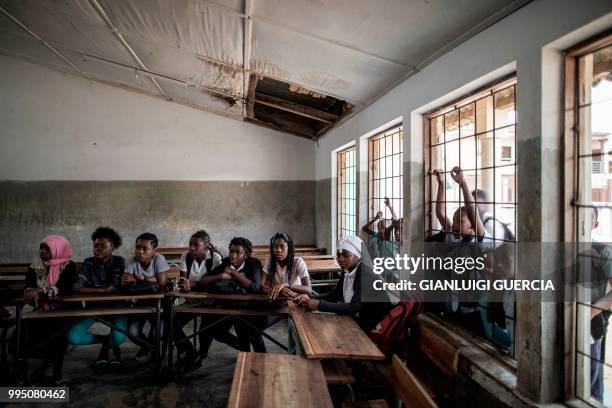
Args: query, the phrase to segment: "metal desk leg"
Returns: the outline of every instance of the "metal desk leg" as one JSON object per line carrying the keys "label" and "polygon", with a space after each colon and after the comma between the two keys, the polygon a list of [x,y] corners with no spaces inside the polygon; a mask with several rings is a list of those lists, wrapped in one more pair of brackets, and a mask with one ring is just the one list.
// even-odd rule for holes
{"label": "metal desk leg", "polygon": [[168,323],[168,366],[169,376],[172,380],[174,373],[173,369],[174,347],[174,337],[175,309],[175,299],[171,298],[169,306]]}
{"label": "metal desk leg", "polygon": [[157,299],[156,304],[156,326],[154,344],[155,348],[154,349],[155,361],[157,374],[159,374],[161,370],[161,366],[162,364],[161,360],[160,343],[161,321],[161,299]]}
{"label": "metal desk leg", "polygon": [[23,304],[18,304],[16,307],[16,347],[15,360],[14,373],[16,379],[21,374],[20,370],[23,370],[22,364],[23,360],[21,356],[22,340],[22,314]]}

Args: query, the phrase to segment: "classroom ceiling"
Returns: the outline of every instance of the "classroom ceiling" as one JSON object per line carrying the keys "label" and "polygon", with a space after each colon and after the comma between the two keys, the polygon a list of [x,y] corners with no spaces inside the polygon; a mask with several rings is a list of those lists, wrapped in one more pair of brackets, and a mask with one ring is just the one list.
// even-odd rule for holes
{"label": "classroom ceiling", "polygon": [[24,59],[57,70],[223,115],[248,121],[312,139],[320,137],[345,117],[366,107],[402,80],[417,72],[436,58],[525,4],[528,0],[209,0],[0,0],[0,53]]}

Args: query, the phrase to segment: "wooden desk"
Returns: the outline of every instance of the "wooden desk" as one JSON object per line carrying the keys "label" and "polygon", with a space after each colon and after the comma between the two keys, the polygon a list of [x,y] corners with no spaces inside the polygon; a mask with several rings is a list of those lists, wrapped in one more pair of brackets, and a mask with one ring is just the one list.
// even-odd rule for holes
{"label": "wooden desk", "polygon": [[[156,294],[131,295],[121,294],[85,294],[56,297],[48,300],[59,303],[92,302],[99,303],[95,308],[47,310],[39,310],[23,313],[24,304],[23,299],[17,302],[16,315],[16,347],[15,372],[22,370],[27,373],[27,361],[22,354],[22,344],[23,320],[58,318],[75,318],[79,321],[85,318],[93,318],[98,322],[120,332],[138,344],[151,348],[154,352],[154,360],[156,364],[157,373],[161,373],[161,349],[160,345],[161,311],[161,302],[164,297],[163,293]],[[110,321],[100,318],[104,316],[151,315],[155,316],[155,323],[154,339],[152,343],[133,336],[126,330],[118,327]],[[134,301],[155,301],[155,306],[141,307],[119,307],[115,306],[104,308],[101,303],[109,302]],[[67,332],[72,327],[68,325],[65,329],[43,340],[32,348],[37,348],[47,343],[54,338]]]}
{"label": "wooden desk", "polygon": [[282,354],[240,352],[238,356],[229,399],[228,406],[233,408],[244,407],[260,407],[264,408],[273,407],[283,408],[288,407],[333,407],[320,362],[315,360],[308,360],[298,356]]}
{"label": "wooden desk", "polygon": [[352,317],[334,314],[310,312],[290,301],[288,305],[291,316],[290,330],[294,328],[300,341],[305,358],[331,359],[384,360],[385,356],[359,327]]}
{"label": "wooden desk", "polygon": [[41,319],[71,317],[82,317],[126,315],[151,314],[156,313],[156,307],[151,307],[118,308],[96,308],[72,310],[56,310],[48,311],[38,310],[22,313],[21,320]]}
{"label": "wooden desk", "polygon": [[[187,292],[181,292],[176,290],[165,295],[167,296],[189,299],[212,300],[229,300],[249,302],[253,301],[256,302],[269,302],[267,294],[258,293],[254,294],[222,294],[202,292],[193,291]],[[285,300],[287,299],[279,296],[278,300]]]}
{"label": "wooden desk", "polygon": [[310,274],[314,274],[332,272],[338,272],[338,273],[342,270],[334,258],[330,259],[312,259],[304,260]]}
{"label": "wooden desk", "polygon": [[155,300],[164,298],[164,293],[158,293],[156,294],[143,294],[139,295],[117,294],[86,294],[62,296],[49,299],[50,301],[65,302],[98,302],[121,301]]}
{"label": "wooden desk", "polygon": [[[168,364],[169,373],[173,376],[174,354],[176,343],[174,334],[175,314],[208,315],[220,316],[219,319],[203,328],[195,329],[192,333],[179,341],[187,341],[201,333],[209,330],[226,320],[231,319],[246,325],[271,341],[284,350],[288,350],[287,346],[275,339],[260,328],[254,326],[246,316],[280,316],[286,319],[289,315],[289,311],[286,305],[286,300],[282,299],[274,302],[269,302],[266,294],[216,294],[201,292],[190,292],[184,293],[177,290],[165,295],[171,298],[180,298],[205,301],[212,300],[235,301],[238,305],[232,304],[211,306],[203,304],[184,304],[177,306],[174,301],[168,302],[170,309],[168,325],[171,334],[169,343]],[[240,303],[248,303],[241,307]]]}

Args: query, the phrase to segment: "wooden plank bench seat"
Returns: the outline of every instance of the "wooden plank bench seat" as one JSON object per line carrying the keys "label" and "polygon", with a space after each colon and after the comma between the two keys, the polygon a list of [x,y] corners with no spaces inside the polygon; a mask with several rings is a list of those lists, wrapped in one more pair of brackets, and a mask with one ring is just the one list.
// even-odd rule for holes
{"label": "wooden plank bench seat", "polygon": [[292,407],[333,407],[320,362],[316,360],[309,360],[299,356],[283,354],[240,352],[238,355],[228,403],[228,407],[260,407],[264,408],[273,407],[281,408]]}

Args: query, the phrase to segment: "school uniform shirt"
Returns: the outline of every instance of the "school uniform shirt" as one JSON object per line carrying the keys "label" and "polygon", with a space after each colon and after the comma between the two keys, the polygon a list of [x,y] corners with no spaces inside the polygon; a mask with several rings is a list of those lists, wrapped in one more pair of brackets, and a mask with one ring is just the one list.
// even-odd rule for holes
{"label": "school uniform shirt", "polygon": [[102,288],[111,285],[116,288],[120,287],[122,276],[125,270],[126,261],[123,257],[112,255],[105,265],[97,258],[91,257],[84,260],[79,273],[77,282],[72,287],[77,294],[82,287],[97,288]]}
{"label": "school uniform shirt", "polygon": [[206,266],[207,260],[211,258],[211,251],[207,250],[205,259],[201,262],[199,262],[194,258],[193,262],[189,271],[187,265],[187,257],[189,253],[187,252],[182,255],[180,262],[180,271],[186,274],[187,278],[194,281],[199,281],[206,275],[217,267],[222,262],[222,258],[220,254],[216,252],[212,252],[212,264],[211,271],[208,271]]}
{"label": "school uniform shirt", "polygon": [[[379,291],[373,294],[372,281],[374,277],[372,273],[363,272],[361,263],[349,271],[344,271],[341,275],[336,285],[332,291],[324,295],[312,294],[313,298],[320,300],[319,310],[323,312],[328,312],[352,316],[365,333],[369,333],[377,325],[393,306],[385,293]],[[372,294],[368,301],[362,301],[362,282],[365,278],[365,283],[363,287]]]}
{"label": "school uniform shirt", "polygon": [[139,281],[143,281],[149,278],[156,277],[160,273],[168,271],[170,267],[163,255],[156,253],[153,256],[149,265],[147,268],[143,268],[139,261],[134,257],[130,257],[127,268],[126,267],[126,272],[132,275]]}
{"label": "school uniform shirt", "polygon": [[287,272],[287,265],[281,267],[277,261],[276,266],[276,270],[273,276],[271,276],[270,266],[267,264],[263,271],[267,276],[268,274],[268,279],[272,280],[277,284],[287,283],[291,286],[302,286],[302,279],[310,276],[306,264],[302,258],[298,257],[294,257],[294,260],[291,275],[291,282],[288,281]]}
{"label": "school uniform shirt", "polygon": [[[256,258],[248,257],[237,270],[237,271],[251,281],[250,287],[245,288],[247,293],[255,293],[259,292],[261,285],[261,280],[262,266],[260,261]],[[223,273],[226,267],[231,265],[229,257],[223,259],[220,265],[219,265],[210,272],[211,275],[217,275]]]}

